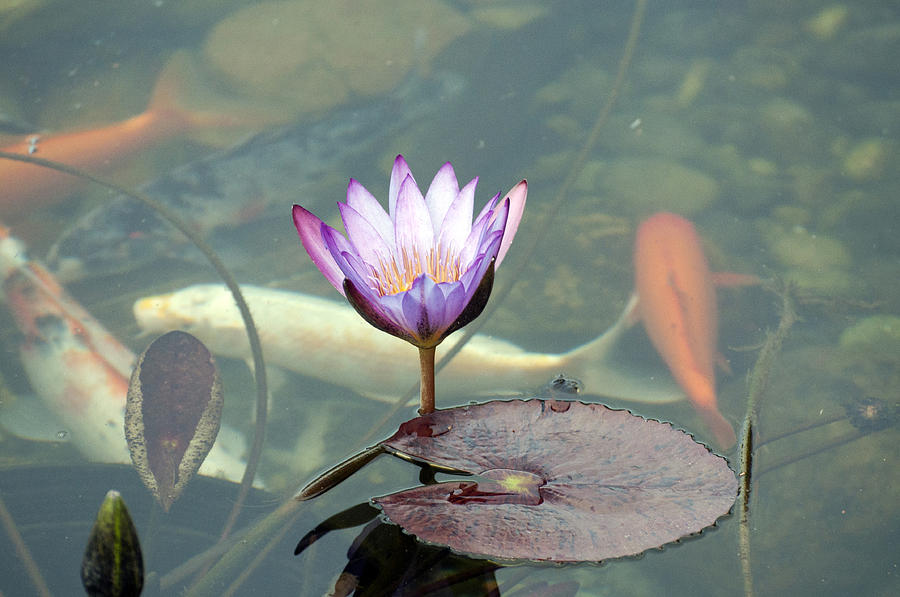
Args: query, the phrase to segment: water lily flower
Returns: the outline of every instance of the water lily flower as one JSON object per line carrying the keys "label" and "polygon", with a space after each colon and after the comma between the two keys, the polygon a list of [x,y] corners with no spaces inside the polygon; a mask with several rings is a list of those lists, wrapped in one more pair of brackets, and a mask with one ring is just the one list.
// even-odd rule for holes
{"label": "water lily flower", "polygon": [[388,212],[358,181],[350,179],[346,203],[338,203],[346,233],[346,237],[301,206],[293,205],[293,219],[304,247],[318,268],[332,284],[370,324],[429,352],[433,362],[433,350],[448,334],[476,318],[485,307],[492,286],[494,270],[501,264],[512,242],[523,213],[527,192],[527,182],[521,181],[501,200],[498,192],[472,221],[476,178],[460,189],[453,169],[449,161],[440,168],[423,196],[404,158],[397,155],[391,173]]}

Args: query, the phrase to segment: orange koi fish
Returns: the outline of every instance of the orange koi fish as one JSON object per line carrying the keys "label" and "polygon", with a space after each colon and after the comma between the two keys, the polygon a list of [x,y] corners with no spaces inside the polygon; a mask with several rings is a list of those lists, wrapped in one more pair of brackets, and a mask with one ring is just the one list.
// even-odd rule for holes
{"label": "orange koi fish", "polygon": [[[189,112],[177,106],[175,100],[176,90],[185,75],[186,65],[182,56],[175,56],[164,69],[157,82],[147,109],[142,113],[122,121],[95,128],[46,135],[32,134],[9,146],[3,147],[3,151],[40,157],[96,173],[108,171],[144,149],[199,127],[230,126],[237,124],[235,118],[219,114]],[[81,186],[82,181],[68,174],[56,172],[44,167],[8,160],[0,160],[0,217],[14,217],[31,210],[36,206],[61,200]]]}
{"label": "orange koi fish", "polygon": [[[719,356],[716,350],[718,320],[715,287],[717,278],[710,270],[693,223],[682,217],[671,213],[660,212],[653,215],[641,223],[637,232],[634,251],[635,283],[638,300],[638,313],[654,346],[712,433],[717,445],[723,449],[730,448],[736,441],[734,429],[717,408],[714,364]],[[730,275],[723,283],[736,284],[758,283],[758,279],[752,276]]]}
{"label": "orange koi fish", "polygon": [[[127,390],[135,356],[68,294],[41,264],[28,259],[24,245],[0,225],[0,272],[3,294],[23,337],[20,347],[21,363],[35,392],[52,414],[65,424],[71,442],[85,456],[93,461],[122,463],[131,462],[124,434],[124,413]],[[239,458],[227,452],[217,443],[201,468],[202,473],[239,479],[244,471]]]}

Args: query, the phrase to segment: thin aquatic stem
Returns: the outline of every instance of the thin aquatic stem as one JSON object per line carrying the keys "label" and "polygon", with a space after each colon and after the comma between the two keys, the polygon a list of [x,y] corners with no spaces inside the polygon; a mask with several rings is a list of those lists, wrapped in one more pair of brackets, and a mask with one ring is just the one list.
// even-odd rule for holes
{"label": "thin aquatic stem", "polygon": [[419,348],[420,374],[420,402],[419,415],[425,415],[435,411],[435,357],[436,347]]}
{"label": "thin aquatic stem", "polygon": [[769,333],[750,374],[747,406],[740,449],[741,456],[739,482],[740,491],[739,496],[740,521],[739,528],[739,556],[742,572],[745,597],[751,597],[754,593],[752,571],[750,556],[750,507],[752,459],[758,434],[758,420],[762,401],[767,391],[772,367],[784,341],[796,320],[796,313],[794,303],[794,288],[789,285],[777,291],[782,301],[779,327],[774,332]]}
{"label": "thin aquatic stem", "polygon": [[11,514],[7,509],[1,494],[0,496],[0,523],[2,525],[15,549],[15,552],[22,564],[38,595],[41,597],[51,597],[52,595],[47,584],[42,575],[39,567],[31,554],[18,529]]}
{"label": "thin aquatic stem", "polygon": [[217,596],[221,594],[221,588],[229,582],[228,574],[240,573],[253,568],[248,565],[259,551],[266,548],[282,530],[290,528],[299,512],[302,502],[289,497],[281,506],[251,527],[233,547],[225,552],[207,572],[184,593],[185,597]]}

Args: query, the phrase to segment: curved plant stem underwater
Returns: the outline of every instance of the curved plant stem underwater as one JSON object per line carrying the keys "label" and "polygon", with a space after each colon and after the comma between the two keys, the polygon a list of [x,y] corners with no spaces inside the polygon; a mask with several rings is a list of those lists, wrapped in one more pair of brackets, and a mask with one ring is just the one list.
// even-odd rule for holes
{"label": "curved plant stem underwater", "polygon": [[[562,207],[569,190],[581,173],[589,155],[596,143],[623,86],[636,46],[647,4],[646,0],[636,0],[628,35],[613,86],[584,144],[572,163],[567,175],[550,204],[550,208],[537,228],[538,232],[512,272],[505,278],[506,282],[495,293],[480,317],[463,329],[460,340],[440,358],[435,369],[435,374],[445,367],[449,362],[481,328],[491,315],[509,294],[516,282],[521,276],[547,234],[552,228],[550,224]],[[418,384],[414,384],[410,389],[399,398],[390,411],[372,426],[367,434],[361,440],[361,444],[371,441],[376,432],[400,411],[417,394]]]}
{"label": "curved plant stem underwater", "polygon": [[0,494],[0,521],[15,548],[15,552],[25,569],[29,578],[34,586],[37,595],[41,597],[49,597],[52,595],[41,573],[39,568],[17,528],[13,519],[10,513],[6,507],[5,502]]}
{"label": "curved plant stem underwater", "polygon": [[789,284],[784,287],[776,290],[781,299],[781,317],[778,328],[768,336],[760,352],[756,363],[749,377],[749,391],[740,451],[741,462],[739,483],[740,493],[739,555],[742,571],[745,597],[751,597],[754,593],[750,557],[750,530],[749,517],[753,445],[757,437],[758,419],[762,401],[767,390],[772,367],[784,341],[796,319],[794,303],[794,288]]}
{"label": "curved plant stem underwater", "polygon": [[254,375],[257,393],[256,423],[253,442],[248,458],[238,495],[228,519],[223,528],[220,540],[227,537],[234,524],[252,484],[260,458],[264,441],[267,412],[267,399],[268,395],[266,373],[259,336],[248,307],[237,283],[213,249],[175,212],[145,194],[127,189],[105,179],[58,162],[25,155],[0,151],[0,158],[37,165],[68,174],[90,181],[119,193],[140,201],[155,211],[188,238],[206,257],[230,290],[241,314],[249,340],[254,364]]}

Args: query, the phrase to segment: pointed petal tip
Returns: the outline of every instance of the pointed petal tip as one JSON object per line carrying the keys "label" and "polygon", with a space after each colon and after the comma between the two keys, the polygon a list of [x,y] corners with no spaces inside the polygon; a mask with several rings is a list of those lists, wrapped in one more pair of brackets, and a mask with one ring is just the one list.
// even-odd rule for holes
{"label": "pointed petal tip", "polygon": [[509,202],[509,207],[506,224],[501,245],[496,262],[495,267],[499,267],[508,251],[517,232],[518,227],[523,215],[527,197],[527,181],[524,179],[518,183],[507,193],[506,198]]}
{"label": "pointed petal tip", "polygon": [[398,154],[395,158],[393,163],[392,170],[398,172],[402,170],[408,171],[410,170],[407,162],[402,154]]}

